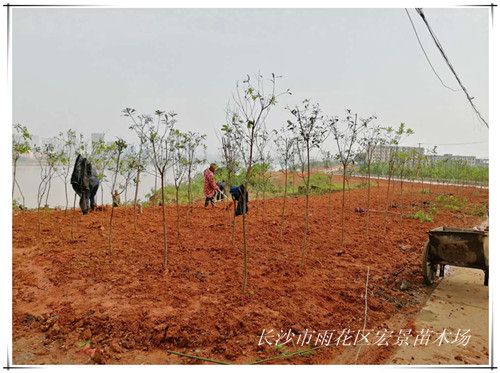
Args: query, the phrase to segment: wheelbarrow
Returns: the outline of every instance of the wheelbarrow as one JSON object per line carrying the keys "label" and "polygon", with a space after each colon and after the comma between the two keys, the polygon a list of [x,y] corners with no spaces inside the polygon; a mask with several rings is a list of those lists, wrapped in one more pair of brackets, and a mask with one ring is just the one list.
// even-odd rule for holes
{"label": "wheelbarrow", "polygon": [[425,284],[431,285],[436,281],[438,277],[444,277],[445,266],[448,265],[469,268],[483,269],[484,273],[484,286],[488,285],[489,270],[488,257],[488,231],[471,229],[462,229],[443,227],[439,227],[428,231],[429,238],[424,248],[422,264]]}

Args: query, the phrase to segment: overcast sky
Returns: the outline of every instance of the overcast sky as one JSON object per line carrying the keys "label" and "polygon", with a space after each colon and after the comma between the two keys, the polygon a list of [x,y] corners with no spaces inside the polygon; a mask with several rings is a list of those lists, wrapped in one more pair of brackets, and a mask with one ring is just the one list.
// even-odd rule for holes
{"label": "overcast sky", "polygon": [[[327,115],[342,115],[346,107],[362,116],[377,115],[379,124],[396,126],[403,121],[416,132],[405,144],[438,144],[438,152],[488,157],[488,131],[478,120],[461,91],[453,92],[443,87],[428,65],[416,39],[404,9],[284,9],[268,10],[246,9],[37,9],[15,8],[13,12],[13,122],[27,125],[36,134],[46,138],[72,127],[88,136],[93,132],[105,132],[108,141],[118,136],[134,141],[126,119],[119,114],[124,107],[132,107],[141,113],[152,113],[157,109],[177,111],[180,129],[198,130],[207,134],[208,153],[216,153],[219,146],[215,133],[225,121],[224,109],[237,81],[260,70],[265,76],[273,72],[284,77],[278,83],[283,90],[289,88],[293,94],[280,102],[268,116],[268,129],[279,128],[288,117],[284,106],[301,102],[306,97],[318,102]],[[461,8],[457,9],[425,9],[426,15],[452,63],[484,117],[488,120],[488,9]],[[455,89],[458,85],[432,41],[422,21],[412,8],[410,13],[431,61],[446,84]],[[456,143],[477,143],[465,145],[439,145]]]}

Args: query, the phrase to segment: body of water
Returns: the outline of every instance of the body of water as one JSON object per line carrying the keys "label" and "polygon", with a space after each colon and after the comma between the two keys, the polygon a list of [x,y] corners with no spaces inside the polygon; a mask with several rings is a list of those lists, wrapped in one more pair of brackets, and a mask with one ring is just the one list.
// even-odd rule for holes
{"label": "body of water", "polygon": [[[41,178],[40,173],[40,167],[36,164],[24,164],[20,163],[17,167],[16,179],[21,189],[25,199],[25,205],[29,208],[37,208],[37,193]],[[66,198],[64,182],[61,177],[55,175],[52,179],[49,196],[47,202],[50,208],[59,207],[65,208],[66,204]],[[155,178],[152,168],[145,173],[142,173],[139,188],[139,197],[142,201],[146,194],[151,192],[155,185]],[[102,199],[106,205],[111,203],[111,190],[112,174],[110,171],[107,175],[108,181],[101,184],[97,193],[97,203],[100,204]],[[71,185],[69,175],[67,184],[68,204],[72,208],[75,194]],[[128,187],[126,199],[132,202],[135,192],[135,184],[131,181]],[[13,198],[22,203],[22,197],[16,185]],[[172,176],[167,173],[166,180],[166,184],[172,180]],[[122,202],[126,200],[123,192],[120,197]],[[118,176],[117,184],[122,182]],[[158,177],[157,182],[159,188],[160,182]],[[41,205],[45,205],[45,198]]]}

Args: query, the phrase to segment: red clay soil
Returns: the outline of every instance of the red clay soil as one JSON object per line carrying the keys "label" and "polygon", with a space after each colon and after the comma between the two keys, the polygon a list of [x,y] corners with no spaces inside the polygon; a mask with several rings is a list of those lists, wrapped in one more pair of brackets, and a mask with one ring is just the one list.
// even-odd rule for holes
{"label": "red clay soil", "polygon": [[[13,212],[13,358],[15,364],[156,363],[196,364],[203,361],[169,354],[168,350],[234,363],[246,363],[278,355],[282,351],[275,347],[257,345],[263,329],[288,331],[362,329],[364,319],[364,297],[367,266],[370,270],[368,293],[368,329],[382,328],[393,315],[411,315],[422,306],[420,295],[428,291],[422,284],[421,254],[428,230],[438,226],[471,227],[480,222],[481,217],[463,211],[453,212],[445,208],[438,209],[433,222],[423,223],[416,219],[400,218],[398,206],[390,209],[388,229],[385,233],[383,213],[370,213],[369,233],[365,233],[365,213],[354,213],[355,207],[366,207],[366,189],[349,192],[345,223],[346,237],[344,247],[340,246],[340,216],[341,192],[333,195],[333,219],[328,220],[328,195],[311,197],[309,248],[302,269],[300,251],[303,234],[304,198],[288,198],[283,223],[281,219],[282,200],[251,201],[248,214],[249,276],[247,293],[241,294],[241,284],[243,255],[241,249],[241,216],[236,220],[236,244],[232,244],[230,215],[221,204],[206,210],[199,201],[187,217],[188,207],[181,206],[181,227],[179,239],[176,230],[176,211],[174,206],[167,207],[169,252],[168,273],[162,270],[163,240],[160,207],[146,208],[139,216],[138,230],[134,231],[132,208],[115,208],[112,252],[107,252],[109,210],[94,212],[86,216],[71,212],[57,211],[42,211],[41,233],[37,235],[37,212]],[[319,349],[308,355],[269,361],[282,364],[334,363],[342,351],[341,347]],[[415,186],[412,193],[405,191],[403,202],[405,213],[425,209],[437,194],[418,194]],[[488,190],[448,187],[448,192],[467,197],[469,202],[480,206],[488,203]],[[372,188],[372,209],[384,210],[385,188]],[[409,281],[410,289],[400,290],[402,279]],[[363,362],[380,363],[386,354],[381,351],[380,358]],[[71,223],[74,216],[77,224],[71,240]],[[401,203],[396,193],[394,203]]]}

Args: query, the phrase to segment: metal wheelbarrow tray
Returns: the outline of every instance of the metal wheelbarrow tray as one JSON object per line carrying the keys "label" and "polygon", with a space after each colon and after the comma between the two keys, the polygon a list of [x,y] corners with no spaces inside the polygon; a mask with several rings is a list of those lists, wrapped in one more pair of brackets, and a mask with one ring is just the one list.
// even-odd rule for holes
{"label": "metal wheelbarrow tray", "polygon": [[443,227],[439,227],[428,231],[429,238],[424,248],[422,267],[423,265],[424,281],[427,285],[433,284],[436,280],[438,276],[443,278],[445,266],[449,265],[461,267],[482,269],[485,273],[484,282],[484,286],[488,285],[489,268],[488,259],[488,231],[469,229],[462,229]]}

